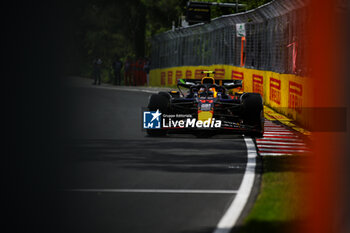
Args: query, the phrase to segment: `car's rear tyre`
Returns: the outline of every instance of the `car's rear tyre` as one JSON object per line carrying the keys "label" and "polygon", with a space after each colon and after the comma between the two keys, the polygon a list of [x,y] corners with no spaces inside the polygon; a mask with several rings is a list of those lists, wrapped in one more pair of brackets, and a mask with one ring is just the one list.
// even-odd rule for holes
{"label": "car's rear tyre", "polygon": [[150,98],[149,100],[148,107],[149,110],[152,111],[160,110],[162,112],[160,113],[165,113],[168,111],[170,104],[170,98],[167,98],[167,96],[159,94],[153,94]]}
{"label": "car's rear tyre", "polygon": [[[170,104],[170,98],[167,98],[167,96],[163,94],[154,94],[150,97],[149,101],[148,106],[149,111],[155,111],[159,110],[161,113],[165,113],[168,111]],[[147,129],[146,131],[149,136],[157,137],[164,136],[166,135],[167,131],[163,129]]]}
{"label": "car's rear tyre", "polygon": [[166,97],[170,102],[171,94],[167,92],[159,92],[158,95]]}
{"label": "car's rear tyre", "polygon": [[253,126],[255,130],[248,134],[255,137],[262,137],[264,132],[264,118],[263,105],[263,101],[261,95],[257,93],[246,93],[241,97],[242,99],[242,112],[243,120],[246,125]]}

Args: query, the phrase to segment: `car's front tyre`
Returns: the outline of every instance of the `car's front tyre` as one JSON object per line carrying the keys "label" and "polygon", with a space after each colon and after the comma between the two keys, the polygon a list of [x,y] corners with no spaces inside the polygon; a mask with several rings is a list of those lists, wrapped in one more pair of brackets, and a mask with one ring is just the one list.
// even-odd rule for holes
{"label": "car's front tyre", "polygon": [[244,123],[247,125],[254,127],[255,130],[248,134],[255,137],[262,137],[264,132],[264,120],[263,101],[261,95],[257,93],[246,93],[241,97],[242,103],[242,114]]}

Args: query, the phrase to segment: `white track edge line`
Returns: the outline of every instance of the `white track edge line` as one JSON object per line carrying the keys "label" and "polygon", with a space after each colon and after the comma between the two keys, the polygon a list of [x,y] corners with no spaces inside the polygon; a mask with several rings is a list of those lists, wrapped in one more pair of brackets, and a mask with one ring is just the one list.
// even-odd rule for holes
{"label": "white track edge line", "polygon": [[253,187],[254,182],[255,178],[255,173],[256,161],[257,153],[255,145],[251,137],[246,137],[244,138],[247,148],[247,163],[244,175],[239,189],[236,196],[224,215],[219,222],[214,231],[214,233],[229,233],[232,229],[236,223],[242,212],[247,202]]}

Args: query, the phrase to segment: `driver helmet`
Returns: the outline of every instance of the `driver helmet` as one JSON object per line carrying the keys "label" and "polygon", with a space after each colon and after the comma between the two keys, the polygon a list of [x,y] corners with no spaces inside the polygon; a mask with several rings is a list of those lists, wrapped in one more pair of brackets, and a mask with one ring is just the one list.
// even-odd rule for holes
{"label": "driver helmet", "polygon": [[199,97],[200,96],[205,95],[205,93],[206,91],[204,87],[201,87],[198,92]]}

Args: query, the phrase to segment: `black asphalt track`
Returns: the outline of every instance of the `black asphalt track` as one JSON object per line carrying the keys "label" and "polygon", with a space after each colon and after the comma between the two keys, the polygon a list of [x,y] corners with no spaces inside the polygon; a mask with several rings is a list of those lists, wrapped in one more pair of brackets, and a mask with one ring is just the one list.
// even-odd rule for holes
{"label": "black asphalt track", "polygon": [[[234,191],[238,190],[245,170],[247,159],[246,146],[242,135],[226,136],[215,136],[211,138],[197,138],[191,135],[173,135],[161,138],[148,137],[141,129],[141,108],[146,106],[150,93],[115,90],[98,86],[87,85],[67,88],[63,104],[65,110],[62,114],[63,122],[62,131],[64,148],[61,152],[58,192],[59,206],[56,210],[59,216],[56,231],[61,232],[82,232],[125,233],[148,232],[152,233],[179,232],[212,232],[235,197]],[[168,189],[172,192],[161,192]]]}

